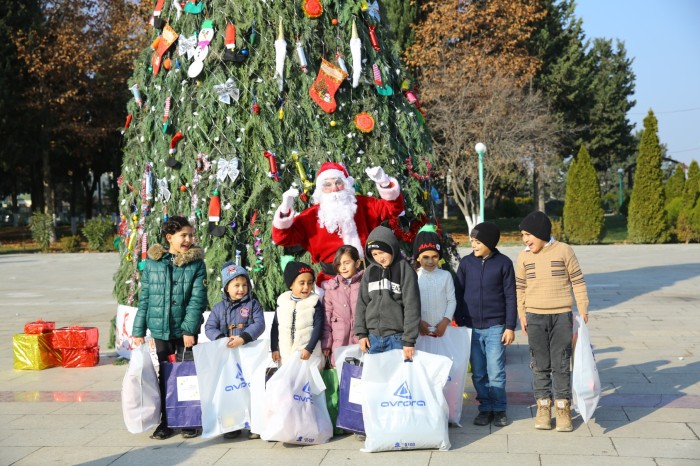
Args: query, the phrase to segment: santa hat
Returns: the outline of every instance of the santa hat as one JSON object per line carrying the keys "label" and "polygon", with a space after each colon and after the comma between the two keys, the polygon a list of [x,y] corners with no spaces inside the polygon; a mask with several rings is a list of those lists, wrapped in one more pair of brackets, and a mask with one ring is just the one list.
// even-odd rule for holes
{"label": "santa hat", "polygon": [[316,180],[317,182],[321,181],[325,179],[334,178],[339,178],[345,181],[350,185],[354,185],[354,180],[349,174],[346,168],[342,163],[330,162],[324,162],[319,169],[316,175]]}

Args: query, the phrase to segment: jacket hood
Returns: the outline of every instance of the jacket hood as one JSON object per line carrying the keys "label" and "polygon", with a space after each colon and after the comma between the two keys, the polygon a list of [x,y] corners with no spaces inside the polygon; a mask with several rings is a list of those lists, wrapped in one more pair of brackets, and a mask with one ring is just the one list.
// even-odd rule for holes
{"label": "jacket hood", "polygon": [[[367,239],[367,245],[373,241],[380,241],[389,245],[392,251],[392,265],[396,264],[401,259],[400,246],[398,240],[391,229],[383,226],[378,226],[370,233]],[[365,246],[365,257],[371,264],[379,265],[372,256],[370,251]]]}
{"label": "jacket hood", "polygon": [[[198,247],[191,247],[189,250],[175,255],[174,264],[180,267],[193,262],[204,259],[204,253],[202,248]],[[148,249],[148,257],[153,260],[160,261],[169,251],[163,246],[159,244],[155,244]]]}
{"label": "jacket hood", "polygon": [[[326,290],[331,290],[339,288],[340,282],[345,280],[339,275],[337,275],[332,278],[323,282],[321,285],[322,288]],[[352,284],[360,282],[364,273],[364,270],[359,270],[350,278],[350,284]]]}

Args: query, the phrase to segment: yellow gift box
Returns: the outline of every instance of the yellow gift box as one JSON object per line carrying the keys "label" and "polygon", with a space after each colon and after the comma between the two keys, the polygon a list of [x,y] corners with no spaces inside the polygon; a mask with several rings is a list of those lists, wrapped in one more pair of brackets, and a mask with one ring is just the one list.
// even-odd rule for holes
{"label": "yellow gift box", "polygon": [[14,369],[25,370],[42,370],[49,367],[60,366],[62,358],[60,352],[52,347],[52,333],[44,333],[42,334],[16,334],[13,338]]}

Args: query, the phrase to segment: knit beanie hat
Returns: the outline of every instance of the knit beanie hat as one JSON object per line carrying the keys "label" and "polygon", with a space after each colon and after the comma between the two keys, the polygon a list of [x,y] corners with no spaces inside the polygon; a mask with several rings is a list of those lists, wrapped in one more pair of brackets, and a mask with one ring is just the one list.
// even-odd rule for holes
{"label": "knit beanie hat", "polygon": [[552,224],[548,216],[544,213],[540,211],[534,211],[526,216],[520,223],[519,228],[521,231],[525,231],[542,240],[547,242],[550,241]]}
{"label": "knit beanie hat", "polygon": [[500,238],[500,230],[496,224],[492,222],[482,222],[474,227],[471,232],[469,237],[474,238],[482,243],[491,251],[495,250]]}
{"label": "knit beanie hat", "polygon": [[233,262],[226,262],[222,267],[221,273],[222,285],[222,290],[225,291],[227,286],[230,281],[239,276],[244,276],[250,284],[248,272],[245,267],[238,265]]}
{"label": "knit beanie hat", "polygon": [[287,288],[290,288],[297,277],[298,276],[303,273],[311,273],[315,280],[315,274],[313,269],[307,264],[302,262],[292,261],[286,264],[284,271],[284,278]]}
{"label": "knit beanie hat", "polygon": [[417,232],[413,245],[413,258],[417,259],[423,252],[432,250],[437,252],[440,258],[444,257],[438,234],[434,231],[434,226],[430,225],[426,225]]}
{"label": "knit beanie hat", "polygon": [[366,249],[369,255],[374,250],[382,251],[393,255],[393,251],[391,247],[388,243],[382,241],[376,240],[367,242]]}

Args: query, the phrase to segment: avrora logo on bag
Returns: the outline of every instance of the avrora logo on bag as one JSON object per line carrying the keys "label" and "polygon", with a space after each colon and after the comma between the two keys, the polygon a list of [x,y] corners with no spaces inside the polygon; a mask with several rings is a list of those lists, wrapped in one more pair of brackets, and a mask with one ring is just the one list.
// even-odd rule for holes
{"label": "avrora logo on bag", "polygon": [[250,388],[250,384],[246,382],[246,381],[242,373],[242,369],[239,363],[237,363],[237,373],[236,378],[238,383],[233,384],[225,386],[225,391],[229,392],[230,391],[238,390],[242,388]]}
{"label": "avrora logo on bag", "polygon": [[423,400],[413,400],[411,392],[406,381],[405,380],[398,388],[394,393],[394,395],[402,400],[382,401],[380,404],[381,407],[411,407],[415,406],[420,407],[425,407],[427,403]]}
{"label": "avrora logo on bag", "polygon": [[307,382],[303,387],[302,390],[302,394],[294,394],[292,398],[296,401],[300,401],[300,402],[313,404],[314,403],[311,395],[310,385],[308,381]]}

